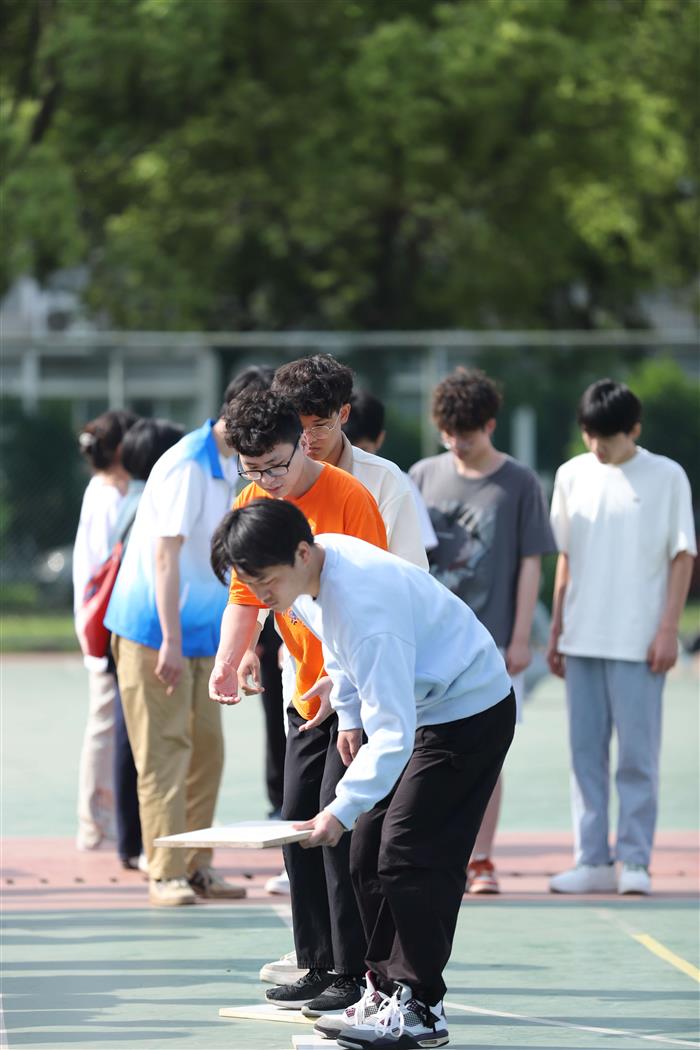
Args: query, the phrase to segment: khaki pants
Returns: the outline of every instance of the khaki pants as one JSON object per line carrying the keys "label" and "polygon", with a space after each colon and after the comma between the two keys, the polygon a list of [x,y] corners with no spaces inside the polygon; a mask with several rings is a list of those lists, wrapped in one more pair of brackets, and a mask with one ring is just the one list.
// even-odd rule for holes
{"label": "khaki pants", "polygon": [[156,650],[114,635],[112,643],[126,725],[138,774],[138,791],[144,850],[148,859],[150,879],[179,878],[211,863],[211,850],[188,850],[153,847],[154,838],[211,826],[223,767],[224,753],[220,706],[208,699],[208,682],[215,658],[186,658],[181,681],[170,696],[154,674],[158,655]]}

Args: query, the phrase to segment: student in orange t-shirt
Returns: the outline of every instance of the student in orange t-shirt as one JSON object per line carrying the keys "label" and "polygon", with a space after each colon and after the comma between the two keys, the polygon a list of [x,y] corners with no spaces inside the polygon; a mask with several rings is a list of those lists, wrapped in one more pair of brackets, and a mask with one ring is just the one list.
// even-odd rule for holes
{"label": "student in orange t-shirt", "polygon": [[[296,411],[287,399],[267,391],[242,395],[229,404],[226,415],[227,442],[239,452],[239,473],[253,482],[235,499],[235,509],[261,497],[289,500],[307,516],[314,533],[339,533],[354,536],[387,550],[386,530],[375,500],[360,482],[340,469],[309,459],[300,447],[302,428]],[[284,847],[285,864],[289,876],[297,966],[309,970],[299,981],[267,990],[267,1000],[285,1008],[342,1009],[362,998],[366,941],[349,876],[350,834],[335,849],[303,850],[295,843]],[[285,762],[283,819],[308,820],[334,797],[336,785],[362,744],[361,728],[338,732],[337,715],[307,728],[321,704],[316,689],[325,677],[321,643],[296,617],[288,612],[275,614],[276,623],[296,667],[295,691],[288,710],[289,724]],[[242,658],[257,638],[259,611],[267,606],[233,575],[229,603],[222,618],[221,639],[210,681],[210,698],[224,705],[239,702],[237,670]],[[217,531],[212,542],[212,558],[216,559]]]}

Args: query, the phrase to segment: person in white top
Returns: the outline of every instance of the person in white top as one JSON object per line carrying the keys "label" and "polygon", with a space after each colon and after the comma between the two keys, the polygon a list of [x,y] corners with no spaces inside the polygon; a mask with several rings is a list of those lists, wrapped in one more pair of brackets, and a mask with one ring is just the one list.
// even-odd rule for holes
{"label": "person in white top", "polygon": [[[368,738],[352,757],[345,757],[346,771],[336,786],[334,799],[317,815],[297,826],[312,831],[303,847],[334,846],[353,828],[350,870],[367,938],[367,989],[358,1003],[316,1022],[316,1030],[355,1047],[442,1046],[449,1040],[442,1002],[446,988],[442,974],[449,959],[456,922],[466,882],[466,863],[515,729],[515,703],[505,663],[493,639],[468,606],[426,572],[355,537],[328,534],[315,537],[301,510],[285,500],[254,500],[225,516],[212,541],[212,565],[219,576],[230,567],[268,608],[292,611],[322,642],[325,666],[334,684],[325,711],[336,710],[339,724],[338,750],[344,754],[345,740],[362,729]],[[368,1024],[356,1023],[371,1013]]]}
{"label": "person in white top", "polygon": [[[79,615],[88,581],[111,553],[111,537],[130,478],[121,463],[120,450],[123,436],[137,418],[132,412],[108,411],[87,423],[79,434],[79,450],[93,473],[84,493],[73,551],[72,568],[76,632],[83,648],[85,644],[81,635]],[[108,664],[108,657],[83,656],[89,683],[89,706],[79,764],[77,849],[82,850],[96,849],[104,839],[115,838],[115,822],[113,781],[114,707],[117,686],[113,663]]]}
{"label": "person in white top", "polygon": [[[589,386],[579,404],[578,420],[588,452],[570,460],[557,471],[550,519],[559,548],[548,659],[551,670],[566,681],[572,763],[572,797],[576,867],[551,879],[550,890],[563,893],[593,892],[650,893],[649,865],[656,822],[662,693],[666,673],[677,661],[679,618],[687,596],[696,547],[690,488],[686,474],[676,462],[640,448],[636,443],[641,431],[641,403],[625,385],[605,378]],[[608,756],[612,729],[617,732],[619,757],[616,778],[620,809],[614,858],[621,863],[617,878],[608,840],[609,773]]]}

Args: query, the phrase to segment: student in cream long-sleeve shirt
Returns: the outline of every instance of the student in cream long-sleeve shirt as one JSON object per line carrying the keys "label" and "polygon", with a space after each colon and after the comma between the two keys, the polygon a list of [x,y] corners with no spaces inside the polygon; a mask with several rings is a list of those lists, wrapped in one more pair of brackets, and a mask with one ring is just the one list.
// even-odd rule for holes
{"label": "student in cream long-sleeve shirt", "polygon": [[[213,539],[212,564],[219,577],[231,567],[268,608],[288,609],[322,640],[326,669],[333,681],[330,703],[339,717],[338,748],[348,769],[337,786],[335,800],[304,826],[313,831],[305,846],[334,845],[352,827],[351,874],[369,944],[367,962],[371,974],[366,995],[380,994],[399,1012],[415,1037],[447,1036],[442,1000],[446,988],[441,975],[450,955],[454,929],[466,879],[466,866],[485,808],[512,739],[516,711],[510,681],[496,644],[468,607],[431,576],[403,560],[352,537],[327,534],[315,538],[300,509],[285,501],[261,500],[227,514]],[[316,1026],[326,1034],[354,1024],[352,1013]],[[352,1029],[359,1046],[372,1046],[374,1027]],[[364,730],[368,741],[357,749],[358,730]],[[430,907],[416,909],[416,900],[430,901]]]}

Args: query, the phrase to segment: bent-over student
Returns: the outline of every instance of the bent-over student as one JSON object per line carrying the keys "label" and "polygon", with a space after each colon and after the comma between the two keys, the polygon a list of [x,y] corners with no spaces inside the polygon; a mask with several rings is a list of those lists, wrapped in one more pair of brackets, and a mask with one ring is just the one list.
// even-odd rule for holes
{"label": "bent-over student", "polygon": [[442,1001],[446,988],[442,974],[449,959],[466,877],[466,862],[514,733],[515,704],[504,662],[492,638],[466,604],[422,570],[357,538],[332,534],[314,537],[304,514],[289,502],[265,499],[246,504],[225,517],[212,539],[212,566],[220,579],[230,567],[264,604],[277,611],[289,610],[321,640],[326,671],[334,683],[329,701],[338,718],[338,749],[345,748],[345,738],[361,729],[367,736],[335,788],[335,797],[318,814],[300,826],[313,831],[305,847],[334,846],[352,829],[351,874],[368,943],[366,989],[361,999],[342,1013],[319,1018],[315,1030],[347,1047],[437,1047],[449,1042]]}

